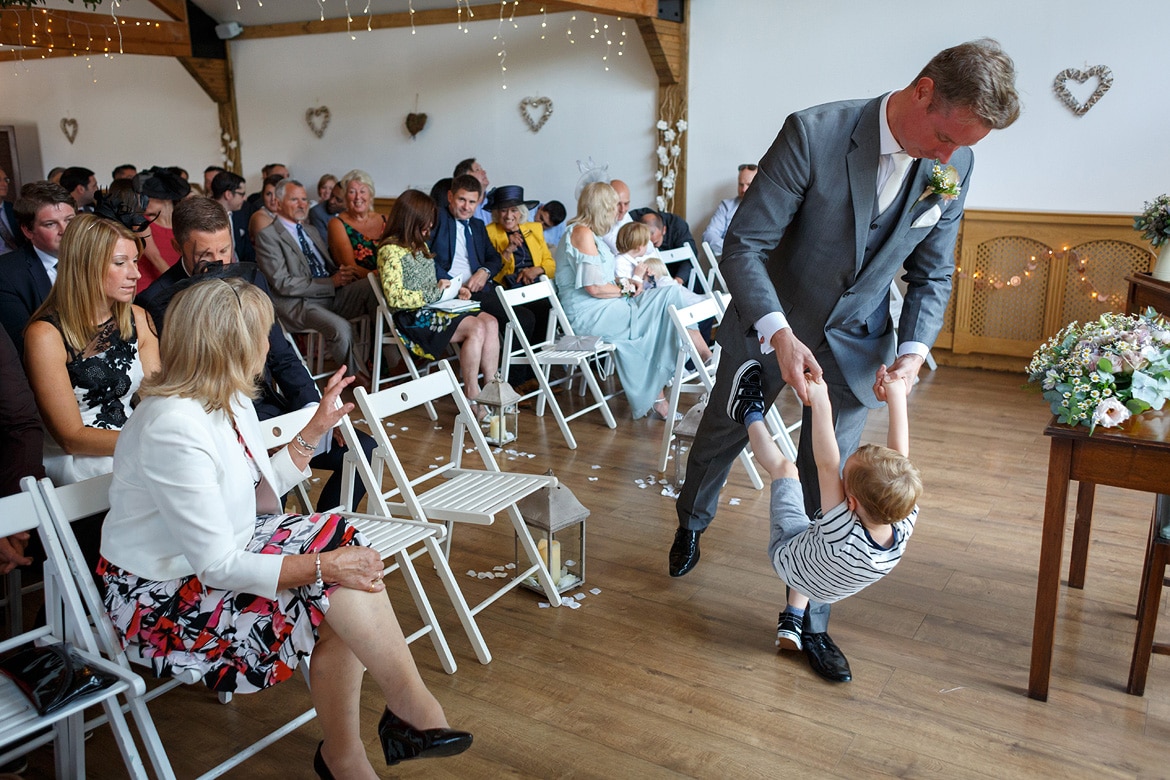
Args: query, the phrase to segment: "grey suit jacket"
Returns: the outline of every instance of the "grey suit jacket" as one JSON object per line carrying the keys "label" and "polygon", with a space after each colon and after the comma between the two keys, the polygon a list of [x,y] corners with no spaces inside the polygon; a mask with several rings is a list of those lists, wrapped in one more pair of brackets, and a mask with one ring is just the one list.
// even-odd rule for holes
{"label": "grey suit jacket", "polygon": [[[754,322],[770,312],[783,311],[797,337],[813,351],[830,377],[837,371],[861,402],[870,407],[880,406],[871,390],[877,366],[893,361],[896,346],[889,316],[889,285],[901,266],[908,289],[898,328],[900,339],[932,344],[940,330],[950,293],[955,244],[974,156],[969,148],[958,149],[949,162],[958,170],[963,194],[948,203],[937,195],[917,200],[926,188],[933,160],[915,161],[907,175],[908,196],[885,243],[864,263],[867,238],[874,209],[879,155],[879,98],[866,101],[847,101],[821,105],[791,115],[759,165],[758,173],[729,227],[720,267],[733,295],[732,325],[754,338]],[[930,211],[937,206],[942,214],[936,223],[912,228],[917,220],[931,221]]]}
{"label": "grey suit jacket", "polygon": [[[318,304],[326,307],[331,304],[335,293],[333,282],[328,278],[314,278],[298,243],[279,219],[258,233],[255,247],[257,263],[268,280],[275,309],[283,322],[296,329],[304,327],[304,314],[307,307]],[[319,234],[312,226],[304,224],[305,231],[331,274],[338,269]]]}

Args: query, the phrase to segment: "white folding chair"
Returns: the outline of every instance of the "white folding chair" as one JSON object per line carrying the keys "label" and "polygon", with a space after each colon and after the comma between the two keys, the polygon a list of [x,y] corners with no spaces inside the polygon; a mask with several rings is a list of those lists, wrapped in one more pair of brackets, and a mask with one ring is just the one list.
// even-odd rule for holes
{"label": "white folding chair", "polygon": [[[537,397],[537,416],[543,416],[546,404],[550,407],[568,447],[575,450],[576,442],[567,422],[594,410],[599,410],[609,428],[616,428],[616,423],[593,369],[598,360],[612,359],[616,347],[600,340],[588,347],[565,345],[564,339],[576,336],[559,301],[551,281],[545,278],[538,282],[508,290],[498,286],[496,291],[509,319],[505,329],[502,373],[506,380],[513,362],[530,365],[540,387],[522,398]],[[569,373],[566,383],[579,371],[592,396],[594,402],[565,416],[552,390],[551,370],[554,365],[564,367]],[[515,309],[518,305],[547,299],[551,307],[548,328],[542,341],[532,345],[520,325]]]}
{"label": "white folding chair", "polygon": [[[337,368],[326,368],[327,345],[322,334],[314,329],[290,329],[281,323],[282,329],[287,339],[314,381],[329,377]],[[370,317],[363,315],[349,320],[353,330],[353,350],[359,361],[370,352]],[[301,351],[294,336],[302,336],[305,340],[305,351]]]}
{"label": "white folding chair", "polygon": [[0,538],[27,531],[39,533],[45,552],[45,581],[46,603],[60,605],[46,612],[46,625],[16,635],[0,643],[0,654],[23,648],[69,642],[88,666],[113,678],[110,686],[87,694],[51,714],[41,716],[13,681],[0,675],[0,765],[50,742],[54,744],[56,776],[60,778],[84,778],[85,770],[83,715],[86,707],[101,706],[110,725],[128,773],[131,777],[146,780],[147,773],[118,700],[121,695],[131,702],[140,701],[146,687],[140,676],[101,657],[98,642],[91,631],[82,598],[68,568],[67,557],[34,479],[26,476],[21,485],[24,492],[0,499]]}
{"label": "white folding chair", "polygon": [[[115,633],[69,524],[76,520],[109,509],[108,494],[111,474],[57,488],[46,478],[39,483],[41,494],[64,551],[63,571],[68,571],[81,594],[85,610],[94,627],[101,654],[128,673],[131,669],[130,662],[147,663],[140,656],[124,649]],[[175,776],[145,702],[175,686],[171,685],[161,690],[153,688],[149,695],[130,698],[128,706],[145,746],[156,775],[167,780],[174,780]],[[310,708],[201,775],[197,780],[208,780],[221,776],[316,717],[315,709]],[[179,677],[177,683],[196,684],[201,682],[195,674]],[[308,681],[308,659],[302,662],[302,669]],[[86,730],[97,725],[101,719],[85,723]],[[220,694],[220,700],[226,702],[230,695]]]}
{"label": "white folding chair", "polygon": [[[904,302],[904,297],[896,281],[891,281],[890,290],[890,315],[893,325],[895,336],[897,336],[897,328],[900,318]],[[928,367],[932,370],[937,370],[938,366],[930,351],[928,351],[925,357],[925,361]]]}
{"label": "white folding chair", "polygon": [[[496,515],[506,511],[530,564],[525,570],[513,572],[515,577],[470,610],[454,580],[443,578],[455,608],[474,647],[488,653],[474,616],[534,573],[550,604],[560,606],[558,591],[515,502],[541,489],[558,485],[555,477],[501,471],[449,364],[443,360],[438,370],[425,377],[370,395],[360,386],[355,392],[356,400],[378,445],[373,458],[373,472],[379,484],[384,470],[389,472],[396,486],[392,490],[370,489],[370,508],[374,513],[398,517],[405,515],[419,521],[443,522],[447,528],[446,550],[449,556],[454,523],[491,525]],[[443,397],[451,397],[458,410],[453,433],[450,460],[411,476],[401,461],[384,426],[385,419]],[[465,434],[469,434],[483,464],[483,469],[461,468]]]}
{"label": "white folding chair", "polygon": [[686,261],[690,266],[692,270],[688,288],[695,292],[699,291],[696,285],[707,295],[712,294],[712,285],[704,273],[694,252],[688,244],[676,249],[659,251],[658,254],[663,263],[668,265],[673,263]]}
{"label": "white folding chair", "polygon": [[719,262],[709,243],[705,241],[701,244],[709,263],[709,271],[707,276],[709,288],[713,291],[718,290],[729,294],[730,292],[725,279],[722,274],[719,266]]}
{"label": "white folding chair", "polygon": [[[348,503],[352,495],[355,475],[367,479],[366,488],[371,494],[379,489],[379,485],[373,484],[368,465],[363,469],[364,454],[350,419],[346,415],[340,424],[348,448],[343,468],[342,507],[323,507],[319,511],[340,514],[365,535],[372,548],[378,551],[383,561],[392,561],[391,565],[384,569],[383,577],[400,568],[423,623],[422,627],[405,638],[408,644],[429,633],[444,671],[454,673],[457,666],[429,600],[412,562],[425,548],[438,568],[448,565],[437,543],[446,535],[446,529],[440,524],[398,520],[387,517],[353,512]],[[282,448],[298,434],[316,411],[316,405],[260,422],[266,449]],[[298,503],[304,512],[314,512],[306,480],[294,488]],[[419,546],[419,550],[412,555],[408,550]]]}
{"label": "white folding chair", "polygon": [[[439,361],[435,360],[426,363],[421,374],[414,357],[399,336],[392,314],[385,300],[379,277],[374,274],[366,276],[374,292],[378,307],[374,328],[374,356],[371,381],[371,390],[377,392],[384,385],[404,379],[418,379],[421,375],[429,373]],[[388,345],[396,348],[401,364],[407,369],[402,373],[382,378],[381,373],[381,360],[383,351]],[[426,406],[430,420],[437,420],[437,415],[431,403]],[[459,356],[458,345],[450,342],[449,347],[457,359]]]}

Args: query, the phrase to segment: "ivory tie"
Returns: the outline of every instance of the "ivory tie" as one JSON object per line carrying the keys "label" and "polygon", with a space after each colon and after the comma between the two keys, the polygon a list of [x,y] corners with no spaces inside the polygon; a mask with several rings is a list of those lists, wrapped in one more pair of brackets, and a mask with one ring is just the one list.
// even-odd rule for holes
{"label": "ivory tie", "polygon": [[907,171],[913,159],[904,150],[890,154],[892,168],[881,189],[878,194],[877,207],[878,214],[884,213],[896,198],[900,190]]}

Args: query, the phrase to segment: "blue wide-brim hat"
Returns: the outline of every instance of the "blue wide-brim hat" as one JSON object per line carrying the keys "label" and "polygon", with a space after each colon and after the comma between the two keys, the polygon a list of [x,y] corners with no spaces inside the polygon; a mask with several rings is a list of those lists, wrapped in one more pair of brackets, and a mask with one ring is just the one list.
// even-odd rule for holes
{"label": "blue wide-brim hat", "polygon": [[489,210],[497,210],[519,205],[523,205],[530,210],[536,207],[540,202],[534,200],[528,201],[524,200],[524,192],[522,187],[517,185],[504,185],[494,189],[490,196],[488,206]]}

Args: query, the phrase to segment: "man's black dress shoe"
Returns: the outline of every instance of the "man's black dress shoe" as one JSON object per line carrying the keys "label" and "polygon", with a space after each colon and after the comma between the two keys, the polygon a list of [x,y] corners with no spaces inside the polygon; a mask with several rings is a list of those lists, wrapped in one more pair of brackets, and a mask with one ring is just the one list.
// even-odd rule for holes
{"label": "man's black dress shoe", "polygon": [[393,765],[405,760],[424,758],[453,756],[466,750],[471,746],[473,739],[472,734],[447,728],[440,728],[421,730],[415,728],[395,715],[387,708],[379,723],[378,732],[382,744],[387,765]]}
{"label": "man's black dress shoe", "polygon": [[811,669],[824,679],[834,682],[851,682],[851,671],[846,658],[826,632],[812,633],[804,632],[802,636],[803,649],[809,661]]}
{"label": "man's black dress shoe", "polygon": [[679,527],[676,532],[669,556],[669,572],[671,577],[681,577],[693,569],[700,559],[699,538],[702,532]]}

